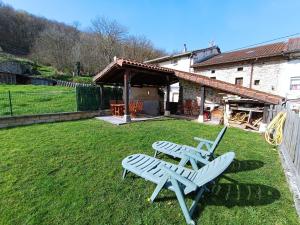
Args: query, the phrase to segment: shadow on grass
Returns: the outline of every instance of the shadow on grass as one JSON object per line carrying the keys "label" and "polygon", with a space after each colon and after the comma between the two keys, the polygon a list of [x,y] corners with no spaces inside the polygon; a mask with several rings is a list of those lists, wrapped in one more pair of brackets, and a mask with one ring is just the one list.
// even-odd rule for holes
{"label": "shadow on grass", "polygon": [[[272,203],[280,199],[280,192],[275,188],[265,185],[260,184],[238,183],[218,183],[220,184],[215,184],[210,188],[211,192],[205,192],[203,198],[199,202],[200,209],[195,211],[201,212],[205,206],[210,205],[224,206],[228,207],[241,206],[252,206],[267,205]],[[176,195],[163,197],[162,198],[158,197],[155,201],[160,202],[172,200],[176,200]],[[187,196],[187,198],[193,200],[195,196],[192,194]],[[195,213],[195,217],[197,216]]]}
{"label": "shadow on grass", "polygon": [[226,171],[226,173],[233,173],[245,171],[254,170],[258,169],[264,166],[265,163],[261,161],[257,160],[238,160],[236,158],[228,168]]}

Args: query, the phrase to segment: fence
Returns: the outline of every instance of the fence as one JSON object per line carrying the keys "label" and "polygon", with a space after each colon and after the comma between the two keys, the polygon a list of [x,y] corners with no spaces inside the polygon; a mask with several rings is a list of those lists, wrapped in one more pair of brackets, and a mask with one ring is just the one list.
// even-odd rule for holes
{"label": "fence", "polygon": [[76,96],[75,89],[68,91],[43,91],[29,92],[15,91],[13,92],[9,91],[0,93],[0,117],[7,116],[28,115],[49,113],[68,112],[73,112],[77,111]]}
{"label": "fence", "polygon": [[60,80],[56,80],[56,85],[61,86],[72,87],[76,88],[74,87],[90,87],[93,85],[89,84],[79,83],[64,81]]}
{"label": "fence", "polygon": [[286,119],[283,130],[283,139],[282,143],[279,148],[282,156],[283,168],[284,166],[292,191],[294,192],[294,196],[296,209],[300,216],[300,195],[299,197],[300,191],[300,119],[299,114],[294,112],[288,107],[283,107],[277,105],[269,110],[268,121],[269,122],[276,116],[278,112],[282,111],[286,112]]}
{"label": "fence", "polygon": [[79,86],[74,89],[66,90],[28,91],[10,91],[0,92],[0,117],[24,115],[31,115],[51,113],[72,112],[82,111],[99,110],[101,106],[104,109],[108,109],[110,104],[109,103],[112,98],[117,100],[122,99],[122,89],[120,88],[104,87],[102,91],[100,91],[100,87],[90,86],[92,87]]}

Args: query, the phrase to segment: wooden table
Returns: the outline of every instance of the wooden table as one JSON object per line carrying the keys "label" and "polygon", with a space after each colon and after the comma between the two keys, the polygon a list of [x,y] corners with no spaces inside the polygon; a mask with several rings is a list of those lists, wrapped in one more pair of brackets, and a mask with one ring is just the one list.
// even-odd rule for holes
{"label": "wooden table", "polygon": [[118,116],[123,116],[124,114],[124,110],[125,104],[111,104],[112,112],[113,115]]}

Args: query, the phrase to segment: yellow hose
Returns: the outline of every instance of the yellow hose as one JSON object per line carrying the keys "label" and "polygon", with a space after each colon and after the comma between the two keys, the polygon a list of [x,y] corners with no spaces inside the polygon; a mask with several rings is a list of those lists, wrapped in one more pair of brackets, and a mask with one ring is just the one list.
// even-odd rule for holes
{"label": "yellow hose", "polygon": [[284,123],[286,119],[286,112],[279,112],[273,119],[267,127],[265,134],[265,138],[268,143],[272,145],[276,145],[277,146],[281,144],[283,139],[283,129]]}

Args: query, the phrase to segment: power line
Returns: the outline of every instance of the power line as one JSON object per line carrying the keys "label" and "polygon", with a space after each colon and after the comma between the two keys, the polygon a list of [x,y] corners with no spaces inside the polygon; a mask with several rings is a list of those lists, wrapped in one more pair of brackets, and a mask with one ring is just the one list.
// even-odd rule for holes
{"label": "power line", "polygon": [[257,46],[263,44],[271,42],[282,39],[295,36],[298,35],[300,35],[300,32],[296,33],[289,35],[276,38],[266,41],[261,42],[254,44],[249,45],[242,47],[230,50],[223,52],[221,53],[226,53],[239,50],[245,49],[251,47]]}

